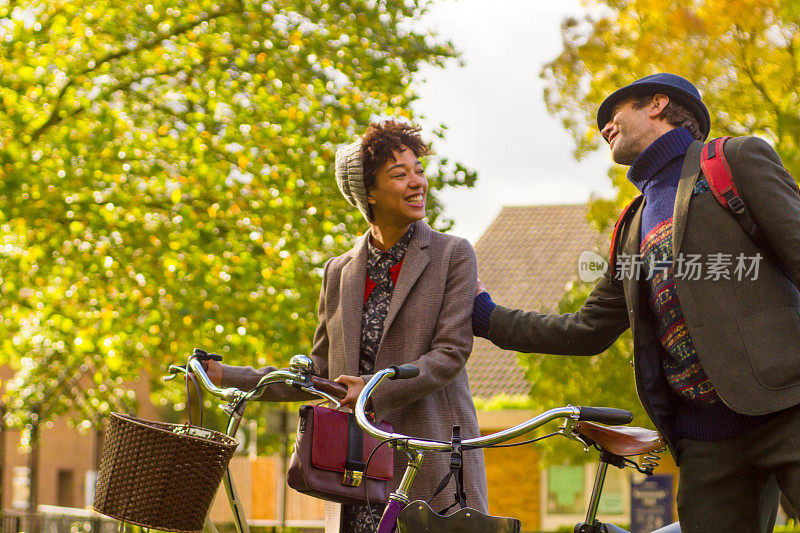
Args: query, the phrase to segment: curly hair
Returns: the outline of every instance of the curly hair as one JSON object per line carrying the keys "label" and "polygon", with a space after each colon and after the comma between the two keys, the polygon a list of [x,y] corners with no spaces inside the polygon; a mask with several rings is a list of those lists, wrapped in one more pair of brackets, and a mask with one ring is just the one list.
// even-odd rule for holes
{"label": "curly hair", "polygon": [[362,139],[361,155],[362,155],[365,188],[369,191],[374,184],[377,171],[393,156],[394,152],[399,152],[406,148],[410,149],[418,157],[423,157],[429,153],[429,149],[420,136],[420,127],[405,123],[391,120],[370,124]]}
{"label": "curly hair", "polygon": [[[691,135],[698,140],[702,141],[706,138],[701,132],[698,120],[691,111],[672,98],[659,115],[671,125],[677,127],[682,127],[688,130]],[[634,109],[641,109],[648,105],[654,98],[655,94],[636,96],[632,104]]]}

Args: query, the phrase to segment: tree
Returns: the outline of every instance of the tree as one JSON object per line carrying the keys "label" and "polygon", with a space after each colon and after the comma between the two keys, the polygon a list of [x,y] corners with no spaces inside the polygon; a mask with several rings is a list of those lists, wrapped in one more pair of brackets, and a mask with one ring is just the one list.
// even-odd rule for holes
{"label": "tree", "polygon": [[[773,143],[788,170],[795,176],[800,176],[800,69],[800,1],[746,0],[733,3],[722,0],[657,2],[650,0],[593,0],[586,3],[589,14],[580,20],[571,17],[562,23],[563,49],[557,58],[543,68],[541,76],[545,81],[545,98],[549,111],[559,118],[576,143],[575,155],[579,158],[603,144],[596,126],[596,112],[601,101],[615,89],[647,75],[665,71],[683,75],[698,86],[711,115],[711,136],[734,135],[759,135]],[[615,166],[609,173],[618,194],[612,203],[595,198],[592,207],[592,220],[602,228],[614,221],[622,206],[636,194],[635,188],[627,181],[622,168]]]}
{"label": "tree", "polygon": [[[346,249],[366,225],[340,195],[332,175],[335,146],[351,140],[376,115],[408,117],[415,73],[422,64],[440,65],[456,53],[450,44],[414,30],[412,23],[428,5],[396,0],[358,0],[330,3],[317,0],[231,0],[27,1],[6,3],[0,9],[0,287],[2,361],[18,370],[15,380],[5,385],[13,422],[21,426],[69,412],[76,423],[88,424],[111,409],[123,409],[134,399],[119,385],[144,371],[156,377],[196,346],[228,352],[230,363],[280,364],[294,353],[307,351],[313,334],[322,265],[329,257]],[[431,186],[473,184],[476,175],[455,162],[432,160]],[[441,228],[449,227],[434,196],[431,219]],[[32,404],[40,407],[37,417],[30,415]]]}

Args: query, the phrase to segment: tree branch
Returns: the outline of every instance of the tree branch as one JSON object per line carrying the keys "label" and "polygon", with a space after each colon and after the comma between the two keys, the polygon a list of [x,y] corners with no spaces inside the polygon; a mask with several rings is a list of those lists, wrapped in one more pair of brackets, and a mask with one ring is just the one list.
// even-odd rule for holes
{"label": "tree branch", "polygon": [[164,32],[160,34],[141,45],[129,49],[125,48],[109,54],[103,58],[95,62],[94,66],[85,69],[78,75],[85,75],[92,72],[101,66],[111,61],[146,50],[154,48],[166,40],[170,40],[187,32],[206,22],[237,12],[237,9],[221,9],[221,10],[201,18],[194,22],[178,25],[169,32]]}
{"label": "tree branch", "polygon": [[[139,46],[130,49],[126,48],[110,54],[99,60],[91,67],[87,67],[75,77],[69,77],[67,82],[56,97],[53,111],[46,121],[32,133],[32,140],[38,139],[45,130],[61,120],[59,116],[63,100],[68,88],[76,84],[78,79],[86,76],[101,66],[114,60],[156,47],[165,40],[169,40],[188,32],[206,22],[237,12],[237,9],[222,9],[205,17],[201,17],[197,21],[176,26],[172,31],[163,33]],[[237,2],[239,9],[241,9],[241,4]]]}
{"label": "tree branch", "polygon": [[[756,74],[754,70],[757,65],[749,59],[747,51],[754,44],[755,36],[751,31],[747,40],[746,46],[741,46],[741,56],[743,69],[747,75],[749,80],[762,96],[767,103],[773,108],[776,113],[780,112],[778,103],[772,98],[767,90],[766,86],[756,79]],[[744,33],[738,25],[734,27],[740,34]]]}
{"label": "tree branch", "polygon": [[[117,91],[129,89],[135,83],[147,77],[156,77],[174,74],[185,71],[185,66],[177,67],[157,72],[144,72],[135,74],[131,79],[113,86],[103,93],[101,97],[106,98]],[[31,136],[33,141],[37,140],[48,128],[64,119],[59,113],[58,105],[47,121],[34,131]],[[69,116],[75,116],[85,111],[84,106],[79,106],[69,113]],[[200,62],[193,65],[189,70],[191,71],[200,66],[206,65],[211,58],[207,58]],[[58,99],[62,99],[64,93],[71,82],[61,89]]]}
{"label": "tree branch", "polygon": [[786,48],[790,58],[792,73],[792,79],[791,86],[796,87],[800,86],[800,75],[798,59],[797,47],[796,43],[797,39],[795,33],[788,36],[784,36],[787,42]]}

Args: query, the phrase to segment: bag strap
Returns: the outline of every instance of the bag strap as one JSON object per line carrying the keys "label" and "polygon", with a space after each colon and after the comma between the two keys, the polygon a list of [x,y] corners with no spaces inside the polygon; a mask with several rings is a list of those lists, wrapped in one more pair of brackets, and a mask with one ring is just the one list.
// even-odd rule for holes
{"label": "bag strap", "polygon": [[461,509],[466,508],[466,493],[464,489],[462,448],[459,425],[454,425],[452,431],[452,437],[451,442],[452,448],[450,462],[450,471],[440,482],[431,498],[432,501],[448,484],[451,478],[455,479],[456,491],[454,495],[455,502],[437,514],[443,515],[458,504]]}
{"label": "bag strap", "polygon": [[726,158],[724,151],[724,144],[732,137],[727,136],[715,139],[706,144],[701,151],[701,169],[712,192],[720,204],[725,208],[729,209],[754,244],[764,251],[766,256],[774,262],[789,280],[794,280],[781,262],[777,254],[767,240],[763,231],[752,218],[744,202],[739,195],[733,180],[732,172]]}
{"label": "bag strap", "polygon": [[644,195],[640,195],[635,198],[624,208],[615,224],[612,234],[611,241],[611,245],[609,255],[609,269],[610,267],[612,277],[616,277],[616,260],[618,245],[619,231],[627,218],[641,202]]}
{"label": "bag strap", "polygon": [[347,454],[343,479],[342,484],[349,486],[359,486],[365,474],[365,464],[363,461],[363,433],[361,429],[358,425],[354,414],[348,412],[347,416],[348,422],[348,433]]}
{"label": "bag strap", "polygon": [[724,152],[724,144],[732,137],[727,136],[715,139],[705,144],[701,152],[701,168],[709,187],[719,203],[724,207],[729,209],[750,238],[759,246],[763,246],[763,238],[761,230],[752,218],[744,202],[741,198],[733,181],[732,173]]}

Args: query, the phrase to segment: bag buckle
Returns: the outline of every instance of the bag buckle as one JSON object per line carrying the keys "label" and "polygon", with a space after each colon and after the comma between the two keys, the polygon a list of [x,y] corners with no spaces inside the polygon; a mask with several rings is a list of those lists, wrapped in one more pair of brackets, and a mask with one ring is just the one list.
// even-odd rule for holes
{"label": "bag buckle", "polygon": [[342,484],[347,486],[356,487],[360,486],[363,476],[363,472],[356,470],[351,470],[345,469]]}

